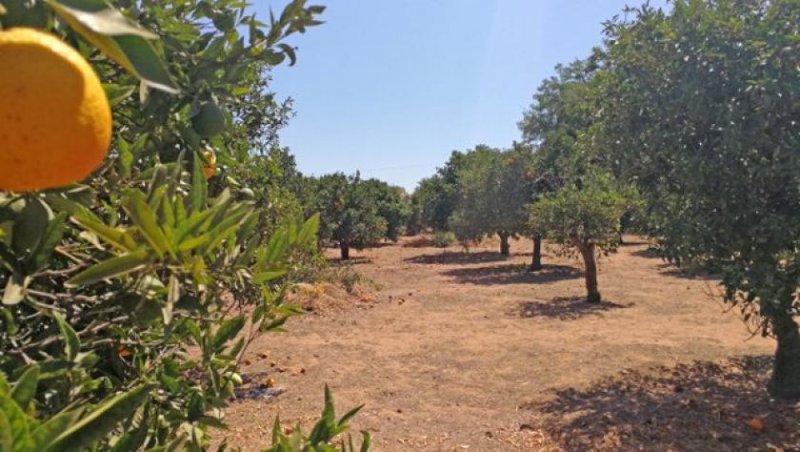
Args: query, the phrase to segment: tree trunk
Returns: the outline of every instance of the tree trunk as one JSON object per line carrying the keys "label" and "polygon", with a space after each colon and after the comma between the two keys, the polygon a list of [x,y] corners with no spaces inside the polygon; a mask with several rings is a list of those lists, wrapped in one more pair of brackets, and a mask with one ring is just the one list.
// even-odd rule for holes
{"label": "tree trunk", "polygon": [[533,252],[532,261],[529,270],[532,271],[537,271],[542,269],[541,258],[541,253],[542,237],[539,233],[532,236],[533,244]]}
{"label": "tree trunk", "polygon": [[343,260],[349,260],[350,256],[350,252],[349,254],[350,249],[349,245],[345,242],[340,242],[340,246],[341,258]]}
{"label": "tree trunk", "polygon": [[587,302],[594,303],[600,303],[602,300],[601,295],[598,289],[597,273],[597,269],[594,244],[589,243],[579,242],[578,244],[578,248],[583,258],[585,267],[585,280],[587,292]]}
{"label": "tree trunk", "polygon": [[774,333],[777,340],[777,347],[772,374],[768,387],[770,394],[777,398],[788,399],[800,399],[800,330],[790,314],[782,312],[772,319]]}
{"label": "tree trunk", "polygon": [[510,253],[510,246],[508,241],[509,237],[509,234],[504,232],[499,232],[498,234],[500,238],[501,241],[500,246],[500,251],[501,255],[508,256]]}

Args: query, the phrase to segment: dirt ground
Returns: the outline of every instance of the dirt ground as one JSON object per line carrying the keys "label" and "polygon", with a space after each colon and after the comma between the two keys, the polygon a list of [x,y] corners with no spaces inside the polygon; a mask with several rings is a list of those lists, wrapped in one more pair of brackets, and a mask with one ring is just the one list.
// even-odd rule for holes
{"label": "dirt ground", "polygon": [[354,266],[383,288],[370,297],[353,297],[351,309],[291,319],[284,334],[263,336],[249,351],[245,374],[256,380],[270,378],[285,392],[274,398],[251,397],[233,402],[228,414],[228,443],[251,451],[268,445],[271,423],[277,413],[288,423],[307,423],[318,415],[326,382],[334,391],[338,413],[366,404],[352,423],[352,431],[370,430],[375,451],[432,450],[766,450],[800,450],[800,406],[771,400],[763,391],[775,342],[750,335],[741,320],[711,296],[717,290],[715,279],[684,276],[647,251],[649,245],[630,236],[619,252],[600,260],[599,282],[605,303],[592,307],[581,300],[584,290],[580,262],[545,252],[543,271],[531,274],[525,271],[530,257],[530,240],[513,242],[511,258],[501,257],[493,240],[464,253],[459,246],[442,249],[426,246],[425,240],[405,238],[398,244],[355,253]]}

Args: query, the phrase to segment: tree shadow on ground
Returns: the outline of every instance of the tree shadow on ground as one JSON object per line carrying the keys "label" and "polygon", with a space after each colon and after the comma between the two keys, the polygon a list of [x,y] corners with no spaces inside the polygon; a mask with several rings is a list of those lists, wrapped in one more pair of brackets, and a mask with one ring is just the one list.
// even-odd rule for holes
{"label": "tree shadow on ground", "polygon": [[509,257],[496,252],[485,251],[468,253],[469,252],[451,251],[444,251],[439,253],[415,256],[404,259],[404,261],[416,264],[438,264],[442,265],[455,264],[468,264],[503,261],[509,259]]}
{"label": "tree shadow on ground", "polygon": [[532,301],[519,303],[518,307],[511,313],[515,316],[526,318],[540,317],[551,318],[561,320],[574,320],[591,315],[599,315],[604,312],[612,310],[631,307],[634,304],[620,304],[608,301],[604,301],[600,303],[588,303],[584,297],[558,297],[548,301]]}
{"label": "tree shadow on ground", "polygon": [[771,356],[734,358],[724,363],[698,362],[670,368],[661,367],[644,372],[627,371],[586,390],[569,389],[557,391],[554,398],[548,402],[525,404],[524,408],[542,413],[541,428],[566,450],[767,450],[769,444],[776,446],[775,450],[800,450],[800,404],[771,400],[765,389],[772,361]]}
{"label": "tree shadow on ground", "polygon": [[620,242],[620,247],[639,246],[645,245],[649,245],[652,243],[651,242],[644,240],[626,240],[621,243]]}
{"label": "tree shadow on ground", "polygon": [[630,254],[633,256],[645,258],[649,258],[662,259],[662,257],[657,249],[653,247],[648,247],[633,251]]}
{"label": "tree shadow on ground", "polygon": [[441,274],[454,278],[459,283],[482,285],[509,284],[544,284],[582,277],[583,273],[574,267],[559,265],[544,265],[540,271],[530,272],[527,264],[504,264],[502,265],[487,266],[475,268],[459,268],[445,271]]}
{"label": "tree shadow on ground", "polygon": [[368,264],[373,262],[371,258],[363,257],[359,256],[355,256],[345,260],[344,260],[339,257],[335,257],[327,258],[328,263],[339,266]]}
{"label": "tree shadow on ground", "polygon": [[665,263],[658,266],[661,274],[672,277],[682,279],[709,281],[720,280],[719,276],[707,272],[699,271],[694,271],[677,267],[674,265],[669,263]]}

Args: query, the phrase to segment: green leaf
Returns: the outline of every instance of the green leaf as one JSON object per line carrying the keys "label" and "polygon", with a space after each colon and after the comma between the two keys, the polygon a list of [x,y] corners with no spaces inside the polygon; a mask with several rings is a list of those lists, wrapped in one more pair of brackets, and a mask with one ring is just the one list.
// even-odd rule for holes
{"label": "green leaf", "polygon": [[143,193],[131,189],[123,201],[123,206],[130,216],[133,221],[156,252],[160,259],[166,252],[172,252],[170,245],[159,225],[154,211],[148,204]]}
{"label": "green leaf", "polygon": [[11,425],[7,416],[4,411],[0,411],[0,450],[5,451],[13,451],[13,433]]}
{"label": "green leaf", "polygon": [[119,157],[117,162],[122,178],[130,178],[132,173],[132,169],[135,158],[133,153],[130,148],[129,144],[123,138],[118,138],[118,151]]}
{"label": "green leaf", "polygon": [[338,422],[340,427],[345,427],[347,422],[357,414],[364,406],[363,404],[361,405],[356,407],[352,409],[340,418],[339,422]]}
{"label": "green leaf", "polygon": [[40,369],[38,365],[32,365],[23,373],[14,385],[10,395],[20,407],[25,408],[35,395],[39,377]]}
{"label": "green leaf", "polygon": [[73,410],[69,411],[64,411],[52,417],[32,430],[31,437],[37,451],[38,450],[46,450],[54,441],[57,437],[66,431],[68,427],[76,422],[80,416],[81,410]]}
{"label": "green leaf", "polygon": [[[127,86],[115,84],[103,84],[104,91],[111,107],[113,108],[131,96],[135,92],[136,88],[135,86]],[[124,149],[130,153],[127,144]],[[120,149],[120,158],[122,158],[122,149]]]}
{"label": "green leaf", "polygon": [[221,350],[225,343],[237,335],[245,325],[245,316],[238,316],[224,322],[216,332],[213,339],[212,344],[213,349],[217,351]]}
{"label": "green leaf", "polygon": [[47,206],[37,197],[28,197],[25,206],[20,213],[18,218],[14,222],[12,236],[12,246],[17,256],[25,256],[32,252],[37,246],[47,227],[50,220],[51,212]]}
{"label": "green leaf", "polygon": [[178,250],[181,252],[187,252],[198,247],[206,245],[212,238],[211,234],[207,233],[202,235],[185,240],[178,245]]}
{"label": "green leaf", "polygon": [[8,430],[10,430],[10,435],[3,435],[7,438],[10,437],[15,449],[22,450],[27,445],[31,445],[28,416],[24,412],[9,395],[0,392],[0,413],[4,414],[8,422]]}
{"label": "green leaf", "polygon": [[316,239],[318,233],[320,222],[320,214],[316,213],[311,217],[304,223],[302,228],[298,234],[297,241],[299,245],[303,246],[307,245]]}
{"label": "green leaf", "polygon": [[59,212],[65,212],[72,216],[86,218],[96,222],[101,221],[92,211],[83,205],[73,200],[66,197],[62,194],[58,193],[47,193],[44,196],[47,203],[54,209]]}
{"label": "green leaf", "polygon": [[60,242],[64,234],[64,226],[67,216],[67,212],[61,212],[55,216],[52,220],[48,222],[42,236],[39,241],[36,248],[29,259],[30,264],[29,269],[33,271],[40,270],[48,263],[51,253]]}
{"label": "green leaf", "polygon": [[115,228],[110,227],[102,223],[81,215],[79,215],[74,218],[82,227],[94,233],[100,238],[112,246],[120,250],[129,252],[135,250],[137,246],[133,237],[126,232]]}
{"label": "green leaf", "polygon": [[61,9],[72,18],[91,31],[97,33],[108,36],[127,35],[136,35],[146,39],[158,39],[157,35],[141,27],[110,6],[103,0],[52,0],[48,2],[57,10]]}
{"label": "green leaf", "polygon": [[255,273],[252,278],[254,284],[263,284],[281,277],[287,274],[287,270],[278,270],[276,271],[270,271]]}
{"label": "green leaf", "polygon": [[80,350],[81,344],[78,335],[72,327],[60,313],[54,313],[53,315],[57,322],[60,331],[65,343],[65,352],[70,362],[74,361]]}
{"label": "green leaf", "polygon": [[362,435],[362,445],[360,451],[363,452],[369,452],[371,448],[371,436],[369,432],[367,431],[361,431]]}
{"label": "green leaf", "polygon": [[148,39],[156,39],[157,35],[143,29],[101,0],[47,0],[54,11],[80,35],[141,80],[145,85],[173,94],[179,91],[172,80],[163,62]]}
{"label": "green leaf", "polygon": [[138,407],[147,400],[151,387],[147,385],[141,385],[131,390],[117,395],[94,409],[66,431],[60,435],[51,446],[49,450],[79,450],[92,445],[98,440],[104,437],[121,422],[133,416]]}
{"label": "green leaf", "polygon": [[124,275],[137,270],[141,268],[152,261],[152,257],[147,250],[140,250],[116,257],[115,257],[99,263],[82,272],[65,282],[65,287],[73,288],[82,285],[88,285],[103,280]]}

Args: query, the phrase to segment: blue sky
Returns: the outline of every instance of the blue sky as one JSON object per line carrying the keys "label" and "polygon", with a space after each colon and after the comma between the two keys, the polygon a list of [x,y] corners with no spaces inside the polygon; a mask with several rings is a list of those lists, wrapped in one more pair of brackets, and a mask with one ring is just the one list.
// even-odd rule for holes
{"label": "blue sky", "polygon": [[[447,159],[452,150],[470,148],[481,143],[504,148],[521,137],[516,125],[540,82],[552,74],[554,65],[588,55],[590,48],[601,43],[603,21],[621,12],[626,4],[639,4],[639,0],[328,0],[308,1],[328,6],[322,18],[327,23],[289,41],[299,48],[296,66],[277,68],[271,88],[280,96],[294,98],[296,115],[281,135],[282,144],[291,148],[303,173],[317,175],[338,171],[352,173],[359,169],[364,177],[376,177],[412,190],[420,179],[429,175]],[[286,1],[256,0],[254,7],[264,18],[270,4],[278,13]]]}

